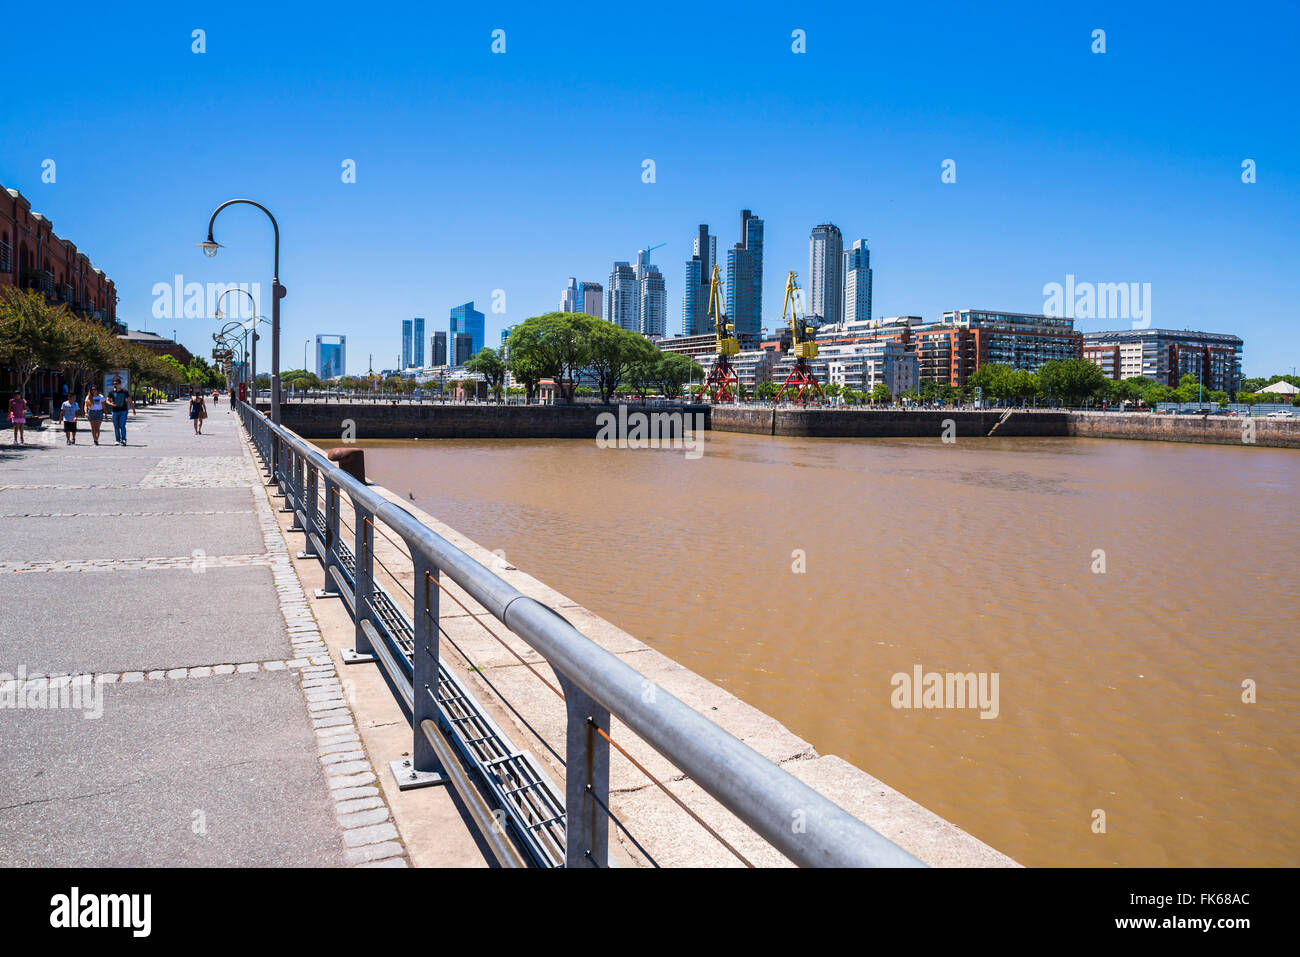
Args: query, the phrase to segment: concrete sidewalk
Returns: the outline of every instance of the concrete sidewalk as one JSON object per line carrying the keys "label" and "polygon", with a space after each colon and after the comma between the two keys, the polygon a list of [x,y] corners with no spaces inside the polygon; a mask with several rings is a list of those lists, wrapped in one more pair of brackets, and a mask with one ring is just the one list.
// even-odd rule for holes
{"label": "concrete sidewalk", "polygon": [[376,776],[357,734],[350,706],[291,564],[283,535],[233,414],[215,403],[202,436],[194,436],[182,402],[143,410],[128,421],[128,446],[114,446],[109,422],[96,448],[83,421],[75,448],[51,429],[28,433],[28,447],[0,444],[0,824],[0,866],[226,865],[241,866],[336,866],[374,862],[405,867],[407,859]]}

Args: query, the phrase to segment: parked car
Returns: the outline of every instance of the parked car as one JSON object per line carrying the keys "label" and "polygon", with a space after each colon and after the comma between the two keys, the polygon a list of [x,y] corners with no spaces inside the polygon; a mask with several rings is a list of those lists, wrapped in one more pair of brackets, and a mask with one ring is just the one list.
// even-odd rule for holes
{"label": "parked car", "polygon": [[1266,418],[1293,418],[1293,412],[1286,410],[1276,410],[1266,414]]}

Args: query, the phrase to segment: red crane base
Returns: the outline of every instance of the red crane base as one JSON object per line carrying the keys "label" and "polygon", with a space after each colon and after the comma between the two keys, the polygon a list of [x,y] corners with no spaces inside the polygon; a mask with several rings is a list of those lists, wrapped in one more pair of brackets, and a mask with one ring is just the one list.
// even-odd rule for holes
{"label": "red crane base", "polygon": [[791,400],[800,404],[807,404],[809,397],[814,394],[818,400],[824,399],[824,393],[816,378],[803,360],[798,360],[789,374],[778,393],[776,400],[780,402],[787,392],[795,394]]}
{"label": "red crane base", "polygon": [[710,371],[704,387],[704,394],[710,402],[720,403],[734,401],[739,392],[739,380],[732,366],[725,359],[719,358]]}

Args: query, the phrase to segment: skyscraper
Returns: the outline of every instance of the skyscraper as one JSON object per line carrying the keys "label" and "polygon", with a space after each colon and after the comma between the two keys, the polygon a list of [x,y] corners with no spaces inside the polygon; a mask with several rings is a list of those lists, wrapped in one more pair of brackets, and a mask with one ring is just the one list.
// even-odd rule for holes
{"label": "skyscraper", "polygon": [[411,367],[412,363],[413,347],[412,339],[414,334],[413,329],[413,321],[405,318],[402,322],[402,339],[401,366],[403,369]]}
{"label": "skyscraper", "polygon": [[753,217],[750,210],[741,210],[741,240],[727,251],[727,279],[726,300],[728,316],[734,324],[736,337],[746,336],[753,342],[761,336],[762,320],[763,220]]}
{"label": "skyscraper", "polygon": [[462,366],[472,358],[479,351],[474,349],[473,337],[471,333],[453,331],[451,335],[452,355],[452,366]]}
{"label": "skyscraper", "polygon": [[843,320],[848,321],[870,321],[872,317],[872,273],[867,239],[861,239],[853,242],[851,249],[844,251],[844,301]]}
{"label": "skyscraper", "polygon": [[581,299],[582,307],[581,311],[596,318],[602,318],[603,286],[597,282],[581,282],[581,289],[582,295]]}
{"label": "skyscraper", "polygon": [[581,312],[581,290],[575,276],[571,276],[562,294],[560,302],[560,311],[570,313]]}
{"label": "skyscraper", "polygon": [[609,321],[625,329],[638,332],[639,324],[639,291],[636,271],[627,261],[619,261],[614,263],[610,276],[607,297],[607,317]]}
{"label": "skyscraper", "polygon": [[636,271],[638,300],[637,331],[646,336],[664,336],[666,332],[666,290],[665,283],[659,268],[649,262],[649,253],[645,250],[638,250]]}
{"label": "skyscraper", "polygon": [[843,313],[843,280],[841,273],[843,266],[843,241],[841,231],[834,224],[822,224],[813,228],[810,238],[806,314],[814,326],[841,321]]}
{"label": "skyscraper", "polygon": [[597,282],[578,282],[575,277],[570,277],[560,301],[560,311],[565,312],[583,313],[598,318],[602,317],[603,286]]}
{"label": "skyscraper", "polygon": [[432,334],[431,341],[431,366],[443,366],[447,365],[448,349],[447,331],[436,331]]}
{"label": "skyscraper", "polygon": [[708,314],[708,303],[713,263],[717,262],[716,247],[716,237],[709,235],[707,224],[700,224],[693,245],[693,255],[685,264],[685,290],[683,298],[683,335],[705,334],[712,330]]}
{"label": "skyscraper", "polygon": [[[324,380],[345,375],[345,367],[346,337],[342,335],[321,334],[315,336],[317,377]],[[325,342],[326,339],[337,340],[336,342]]]}
{"label": "skyscraper", "polygon": [[475,355],[485,346],[485,314],[474,309],[473,300],[451,309],[450,314],[450,330],[453,341],[456,333],[468,333],[471,338],[471,353]]}

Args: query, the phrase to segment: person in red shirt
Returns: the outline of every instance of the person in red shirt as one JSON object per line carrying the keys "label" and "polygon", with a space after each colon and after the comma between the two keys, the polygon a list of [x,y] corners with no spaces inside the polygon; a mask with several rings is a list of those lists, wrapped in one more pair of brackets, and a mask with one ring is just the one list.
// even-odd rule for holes
{"label": "person in red shirt", "polygon": [[27,404],[20,391],[16,392],[10,400],[8,408],[10,421],[13,429],[13,445],[25,445],[25,429]]}

